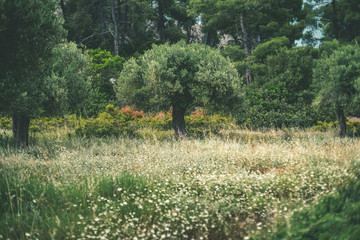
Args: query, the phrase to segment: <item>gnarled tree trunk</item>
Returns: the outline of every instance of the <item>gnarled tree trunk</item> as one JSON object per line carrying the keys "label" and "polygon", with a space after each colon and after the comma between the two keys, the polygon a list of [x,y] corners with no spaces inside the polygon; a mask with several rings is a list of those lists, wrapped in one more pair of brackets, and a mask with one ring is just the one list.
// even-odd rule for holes
{"label": "gnarled tree trunk", "polygon": [[26,114],[13,114],[12,121],[12,127],[13,137],[16,138],[17,146],[20,147],[27,147],[28,145],[29,127],[30,119],[28,115]]}
{"label": "gnarled tree trunk", "polygon": [[183,107],[179,107],[181,106],[174,105],[173,107],[172,114],[173,122],[173,126],[175,133],[175,137],[184,137],[188,136],[188,134],[185,127],[185,118],[184,120],[186,109]]}
{"label": "gnarled tree trunk", "polygon": [[341,106],[336,106],[335,108],[336,118],[338,122],[338,134],[340,137],[344,137],[346,134],[346,121],[343,109]]}

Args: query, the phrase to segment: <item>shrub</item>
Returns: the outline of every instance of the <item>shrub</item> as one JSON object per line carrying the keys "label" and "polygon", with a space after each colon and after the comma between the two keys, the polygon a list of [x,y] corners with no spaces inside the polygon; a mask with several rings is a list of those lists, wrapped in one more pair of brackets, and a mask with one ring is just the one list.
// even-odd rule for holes
{"label": "shrub", "polygon": [[119,112],[123,113],[123,114],[131,116],[132,118],[136,118],[140,119],[146,116],[146,114],[142,111],[137,111],[132,108],[133,107],[127,106],[119,110]]}
{"label": "shrub", "polygon": [[[79,125],[82,120],[75,115],[77,114],[73,114],[71,115],[67,115],[63,117],[54,118],[44,117],[33,119],[31,119],[29,127],[29,131],[33,133],[37,132],[52,131],[64,127],[70,128],[74,128]],[[1,118],[0,119],[0,128],[10,130],[11,128],[11,118],[7,117],[3,117]]]}
{"label": "shrub", "polygon": [[[329,122],[323,121],[325,122],[319,121],[318,121],[316,126],[312,127],[313,130],[322,131],[334,130],[335,131],[337,129],[338,123],[337,121]],[[350,136],[360,136],[360,121],[348,121],[346,122],[347,128],[347,134]]]}
{"label": "shrub", "polygon": [[134,131],[129,127],[132,117],[123,113],[117,108],[112,105],[107,105],[105,112],[99,113],[97,118],[91,118],[86,120],[84,124],[76,128],[76,132],[78,135],[89,136],[93,136],[100,137],[113,135],[117,136],[122,135],[133,135]]}
{"label": "shrub", "polygon": [[11,128],[11,119],[7,117],[1,117],[0,120],[0,128],[10,130]]}
{"label": "shrub", "polygon": [[196,119],[198,118],[207,116],[207,112],[206,109],[202,108],[196,108],[196,110],[192,112],[191,113],[191,118]]}
{"label": "shrub", "polygon": [[162,118],[149,117],[143,118],[136,121],[133,121],[134,126],[136,126],[136,128],[151,128],[158,131],[166,131],[172,129],[172,118],[167,116],[163,116],[165,117],[161,119]]}
{"label": "shrub", "polygon": [[261,88],[256,88],[252,86],[247,87],[247,90],[245,94],[245,102],[241,110],[236,117],[238,122],[245,125],[246,127],[255,129],[262,128],[302,127],[303,128],[313,126],[318,118],[318,113],[307,104],[304,99],[298,98],[296,103],[290,104],[289,99],[293,95],[288,92],[284,83],[278,83],[278,84]]}
{"label": "shrub", "polygon": [[186,125],[188,126],[188,131],[191,135],[199,137],[219,133],[219,131],[225,128],[235,128],[236,126],[235,121],[233,118],[225,117],[218,115],[214,115],[202,116],[196,115],[196,119],[192,116],[188,117],[185,118]]}
{"label": "shrub", "polygon": [[[100,113],[97,118],[91,118],[84,121],[84,124],[76,128],[76,133],[85,136],[95,136],[99,137],[113,135],[133,135],[137,134],[141,137],[148,137],[154,134],[159,135],[159,131],[165,131],[167,137],[169,132],[172,128],[172,122],[171,111],[147,115],[141,111],[136,111],[129,107],[125,107],[120,110],[112,105],[107,105],[105,112]],[[191,116],[186,116],[185,121],[190,134],[197,137],[217,133],[222,129],[230,127],[235,127],[235,120],[231,118],[218,115],[206,115],[204,109],[198,109],[197,111],[193,112]]]}
{"label": "shrub", "polygon": [[[132,136],[137,135],[142,138],[156,135],[157,139],[169,138],[172,127],[172,114],[171,110],[166,112],[159,112],[155,114],[146,114],[142,111],[138,111],[131,107],[127,106],[120,109],[111,104],[105,107],[105,111],[99,113],[96,118],[83,119],[78,117],[74,114],[66,116],[62,118],[52,118],[44,117],[31,120],[29,130],[33,133],[37,133],[49,131],[54,131],[64,127],[75,131],[76,134],[82,136],[93,136],[97,137],[112,136]],[[188,131],[192,136],[199,137],[219,133],[219,131],[225,128],[236,128],[235,120],[229,117],[225,117],[218,115],[207,115],[207,111],[202,108],[198,108],[188,116],[184,118],[187,126]],[[0,128],[11,130],[11,118],[4,117],[0,119]]]}
{"label": "shrub", "polygon": [[270,238],[266,236],[266,239],[315,239],[358,239],[360,235],[360,174],[359,172],[357,178],[344,187],[339,188],[335,194],[328,195],[322,198],[317,205],[300,212],[295,212],[291,219],[289,227],[283,226],[278,227],[278,231]]}

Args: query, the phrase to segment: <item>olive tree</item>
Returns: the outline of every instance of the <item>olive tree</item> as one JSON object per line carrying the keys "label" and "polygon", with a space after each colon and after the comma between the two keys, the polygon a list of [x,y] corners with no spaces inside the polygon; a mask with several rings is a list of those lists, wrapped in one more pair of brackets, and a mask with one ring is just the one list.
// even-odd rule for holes
{"label": "olive tree", "polygon": [[187,110],[192,107],[197,106],[201,106],[211,110],[225,110],[237,103],[240,85],[238,75],[236,69],[230,61],[221,55],[219,51],[204,45],[192,44],[187,44],[181,42],[173,45],[168,44],[155,46],[136,59],[132,58],[124,64],[124,68],[118,80],[116,89],[118,99],[124,104],[133,104],[146,110],[153,111],[167,110],[172,107],[173,126],[176,136],[187,136],[184,117]]}
{"label": "olive tree", "polygon": [[66,34],[62,26],[63,22],[58,0],[0,0],[0,7],[0,89],[0,112],[12,116],[13,135],[17,142],[18,146],[24,147],[28,145],[28,135],[30,119],[40,114],[53,115],[58,115],[74,111],[79,108],[88,94],[91,85],[90,80],[85,74],[90,64],[90,58],[82,53],[82,50],[78,49],[74,43],[66,43],[64,39]]}
{"label": "olive tree", "polygon": [[[323,54],[320,60],[317,61],[315,70],[314,71],[314,84],[317,94],[315,101],[316,104],[322,107],[334,107],[339,129],[339,136],[344,136],[346,132],[346,124],[345,111],[358,102],[360,94],[360,46],[357,44],[340,46],[337,41],[332,41],[334,42],[325,43]],[[336,50],[332,51],[331,52],[331,48]]]}
{"label": "olive tree", "polygon": [[28,143],[28,130],[30,118],[41,110],[42,104],[46,98],[44,91],[46,87],[44,83],[45,76],[49,74],[48,62],[54,46],[62,41],[65,35],[62,25],[61,13],[58,8],[58,0],[2,0],[0,3],[0,57],[0,111],[12,115],[14,131],[18,146],[26,146]]}

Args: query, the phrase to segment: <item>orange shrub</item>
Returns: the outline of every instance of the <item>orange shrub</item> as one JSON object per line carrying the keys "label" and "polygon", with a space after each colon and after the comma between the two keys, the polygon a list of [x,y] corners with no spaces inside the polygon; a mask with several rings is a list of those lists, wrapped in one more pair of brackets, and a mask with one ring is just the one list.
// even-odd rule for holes
{"label": "orange shrub", "polygon": [[139,111],[135,110],[131,107],[130,106],[126,106],[122,108],[119,111],[119,112],[132,117],[132,118],[136,118],[140,119],[144,117],[146,117],[146,115],[143,111]]}
{"label": "orange shrub", "polygon": [[200,118],[205,118],[203,117],[207,116],[207,112],[204,108],[200,107],[196,107],[195,109],[196,109],[195,111],[191,112],[191,118],[195,119]]}
{"label": "orange shrub", "polygon": [[154,117],[153,118],[153,119],[158,120],[163,120],[172,118],[172,109],[168,110],[170,111],[164,112],[160,112],[156,113]]}

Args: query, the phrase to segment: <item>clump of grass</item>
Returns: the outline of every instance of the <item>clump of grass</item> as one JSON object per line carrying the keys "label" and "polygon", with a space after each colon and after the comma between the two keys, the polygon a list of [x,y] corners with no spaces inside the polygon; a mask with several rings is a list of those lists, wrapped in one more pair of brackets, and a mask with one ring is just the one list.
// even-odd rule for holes
{"label": "clump of grass", "polygon": [[[146,179],[127,174],[123,174],[115,178],[106,177],[92,178],[88,178],[80,184],[68,184],[56,186],[51,182],[40,181],[35,177],[21,180],[3,173],[0,179],[0,188],[5,190],[0,194],[1,204],[1,217],[0,222],[1,236],[6,239],[24,239],[28,237],[43,239],[53,238],[57,239],[74,238],[78,239],[84,237],[84,231],[89,231],[89,235],[93,230],[91,224],[99,225],[100,222],[115,218],[119,222],[127,223],[123,219],[137,208],[130,200],[129,204],[125,204],[127,194],[133,195],[139,193],[146,195],[153,187],[147,183]],[[104,233],[95,231],[90,236],[104,236]],[[114,214],[110,210],[118,207],[123,206]],[[109,222],[113,224],[115,228],[116,223]],[[111,227],[108,223],[105,227]],[[109,211],[110,216],[105,214]]]}
{"label": "clump of grass", "polygon": [[354,165],[360,157],[359,139],[343,138],[334,138],[331,134],[302,131],[280,131],[258,132],[239,130],[235,132],[222,132],[221,136],[199,139],[185,139],[180,141],[170,138],[162,140],[150,137],[144,139],[107,137],[103,138],[83,138],[60,131],[37,135],[37,144],[21,150],[4,147],[0,148],[0,178],[1,196],[0,234],[3,238],[18,239],[34,238],[115,239],[224,239],[241,239],[274,230],[273,226],[287,222],[294,209],[307,208],[324,195],[334,192],[336,187],[353,179],[355,175]]}

